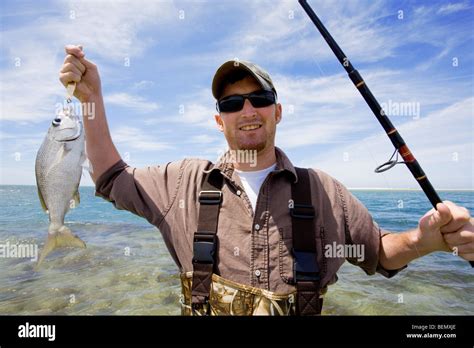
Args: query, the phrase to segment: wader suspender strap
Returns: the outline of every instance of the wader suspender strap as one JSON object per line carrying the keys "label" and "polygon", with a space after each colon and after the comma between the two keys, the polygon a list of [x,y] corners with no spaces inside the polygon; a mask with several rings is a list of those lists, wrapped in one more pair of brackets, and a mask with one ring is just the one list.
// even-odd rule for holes
{"label": "wader suspender strap", "polygon": [[[219,171],[214,170],[206,174],[199,196],[199,201],[200,205],[199,212],[198,228],[194,235],[193,244],[193,257],[192,302],[192,308],[196,310],[202,309],[204,305],[208,305],[212,275],[214,270],[215,253],[217,249],[217,231],[219,211],[222,200],[222,193],[223,177]],[[210,306],[206,306],[209,312]]]}
{"label": "wader suspender strap", "polygon": [[308,169],[299,168],[295,168],[298,176],[298,182],[292,185],[292,196],[294,208],[290,209],[290,213],[292,217],[292,230],[294,267],[294,279],[296,283],[296,315],[320,315],[322,307],[322,297],[320,300],[320,272],[317,261],[317,254],[314,221],[315,217],[315,210],[312,204],[311,197],[311,190]]}

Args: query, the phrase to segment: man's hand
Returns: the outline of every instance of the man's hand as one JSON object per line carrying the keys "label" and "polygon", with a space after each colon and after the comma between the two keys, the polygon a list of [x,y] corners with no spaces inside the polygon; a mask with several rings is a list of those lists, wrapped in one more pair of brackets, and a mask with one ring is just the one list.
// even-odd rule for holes
{"label": "man's hand", "polygon": [[428,212],[420,219],[418,228],[414,234],[415,240],[415,247],[423,254],[435,251],[457,252],[459,256],[467,260],[474,260],[474,230],[470,215],[468,210],[448,201],[437,204],[437,210],[432,209]]}
{"label": "man's hand", "polygon": [[435,251],[457,252],[459,256],[469,261],[474,260],[474,230],[473,223],[468,210],[448,201],[437,204],[437,210],[433,209],[427,212],[420,220],[418,228],[402,233],[391,233],[386,235],[381,239],[380,262],[385,269],[392,270],[398,269],[406,265],[413,260]]}
{"label": "man's hand", "polygon": [[101,84],[97,66],[86,59],[81,47],[79,46],[68,45],[65,48],[67,54],[60,72],[60,80],[65,87],[72,82],[76,83],[74,94],[83,104],[82,112],[86,136],[87,140],[86,145],[87,156],[92,164],[93,170],[91,177],[94,182],[109,168],[120,160],[120,155],[112,141],[106,117],[104,103],[101,90]]}
{"label": "man's hand", "polygon": [[72,82],[76,82],[76,88],[74,94],[81,102],[88,102],[92,96],[101,94],[101,85],[98,70],[96,65],[85,58],[85,55],[80,46],[69,45],[65,47],[66,55],[63,65],[60,71],[60,80],[65,87]]}
{"label": "man's hand", "polygon": [[470,213],[466,208],[460,207],[451,202],[447,201],[445,203],[451,211],[453,218],[448,224],[441,227],[441,232],[443,235],[444,240],[452,252],[464,259],[470,261],[474,261],[474,219],[470,217]]}

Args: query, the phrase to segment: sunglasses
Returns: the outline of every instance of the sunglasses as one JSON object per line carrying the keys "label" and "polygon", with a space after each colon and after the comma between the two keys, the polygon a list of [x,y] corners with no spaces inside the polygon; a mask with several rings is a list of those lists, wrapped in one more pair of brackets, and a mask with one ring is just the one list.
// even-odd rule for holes
{"label": "sunglasses", "polygon": [[216,108],[218,112],[236,112],[242,110],[245,102],[245,98],[249,100],[253,107],[258,108],[266,107],[276,103],[276,96],[273,91],[269,91],[261,90],[263,91],[258,91],[247,94],[234,95],[228,96],[220,100],[216,104]]}

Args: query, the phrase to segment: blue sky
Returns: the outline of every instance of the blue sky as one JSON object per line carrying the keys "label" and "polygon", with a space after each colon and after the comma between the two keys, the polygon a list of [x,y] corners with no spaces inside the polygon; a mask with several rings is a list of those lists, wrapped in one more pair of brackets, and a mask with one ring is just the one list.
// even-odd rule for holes
{"label": "blue sky", "polygon": [[[374,168],[388,159],[394,149],[382,129],[311,22],[296,1],[210,1],[1,1],[0,7],[1,39],[0,82],[0,184],[34,184],[34,162],[37,151],[54,115],[57,104],[63,102],[65,91],[58,79],[66,43],[82,44],[87,57],[99,66],[108,119],[113,139],[123,157],[133,166],[160,164],[186,157],[197,157],[215,160],[226,147],[224,136],[214,127],[214,103],[209,86],[215,71],[225,60],[236,58],[254,61],[271,73],[283,107],[283,121],[278,125],[276,142],[290,157],[295,165],[319,168],[329,173],[350,187],[416,188],[417,184],[403,165],[383,174],[372,173]],[[308,1],[365,80],[380,103],[390,107],[390,117],[416,156],[435,187],[450,189],[474,189],[473,169],[474,57],[474,3],[470,1],[314,1]],[[93,184],[85,174],[82,185]]]}

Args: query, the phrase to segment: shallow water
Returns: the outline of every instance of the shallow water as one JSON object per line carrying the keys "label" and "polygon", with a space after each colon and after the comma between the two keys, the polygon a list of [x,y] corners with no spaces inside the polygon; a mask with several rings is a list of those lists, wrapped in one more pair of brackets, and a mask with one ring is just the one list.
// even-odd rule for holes
{"label": "shallow water", "polygon": [[[138,315],[175,315],[180,313],[179,300],[180,287],[177,269],[168,253],[158,230],[144,220],[124,211],[117,210],[109,203],[94,196],[93,188],[85,187],[81,189],[81,204],[66,216],[67,226],[87,242],[87,250],[58,250],[49,255],[37,273],[34,269],[34,262],[27,258],[0,258],[0,314],[76,314],[80,315],[109,314]],[[362,270],[347,263],[338,271],[339,281],[330,288],[326,296],[323,314],[342,315],[346,314],[383,315],[458,315],[474,313],[474,272],[465,261],[445,253],[436,253],[415,261],[406,269],[392,279],[387,279],[379,275],[367,276]],[[0,244],[33,243],[42,246],[46,237],[48,224],[47,217],[41,210],[35,186],[0,186]],[[415,227],[418,220],[430,207],[422,192],[410,191],[354,191],[355,195],[366,205],[382,228],[394,231],[400,231]],[[472,210],[474,206],[474,192],[441,192],[442,197],[463,205]]]}

